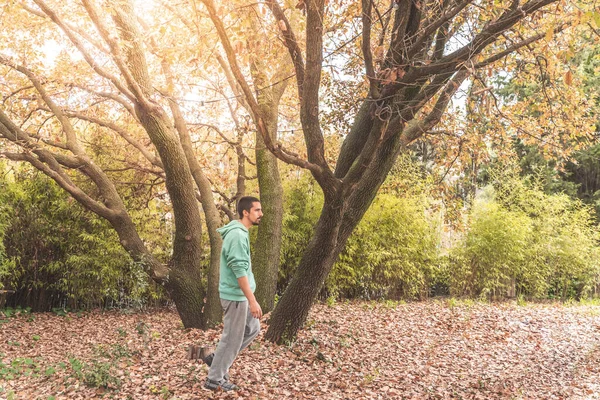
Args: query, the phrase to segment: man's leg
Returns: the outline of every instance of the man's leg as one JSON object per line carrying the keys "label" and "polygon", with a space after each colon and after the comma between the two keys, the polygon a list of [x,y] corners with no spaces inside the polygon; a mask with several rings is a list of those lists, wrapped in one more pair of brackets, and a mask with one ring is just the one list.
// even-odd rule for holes
{"label": "man's leg", "polygon": [[248,311],[246,319],[243,342],[242,343],[238,353],[247,347],[255,338],[259,334],[260,330],[260,320],[253,317],[248,306]]}
{"label": "man's leg", "polygon": [[217,382],[221,382],[235,359],[243,343],[246,324],[246,318],[248,311],[248,301],[243,301],[239,302],[224,300],[220,300],[224,311],[224,325],[223,332],[216,350],[214,354],[214,358],[210,367],[208,375],[209,380]]}

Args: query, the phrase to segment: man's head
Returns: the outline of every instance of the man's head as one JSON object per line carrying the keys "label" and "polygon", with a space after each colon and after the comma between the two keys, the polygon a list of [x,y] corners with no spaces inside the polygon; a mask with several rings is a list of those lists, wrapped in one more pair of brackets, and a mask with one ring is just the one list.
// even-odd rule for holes
{"label": "man's head", "polygon": [[254,225],[258,225],[263,215],[261,206],[259,198],[249,196],[245,196],[240,199],[237,206],[237,210],[240,217],[241,222],[247,227]]}

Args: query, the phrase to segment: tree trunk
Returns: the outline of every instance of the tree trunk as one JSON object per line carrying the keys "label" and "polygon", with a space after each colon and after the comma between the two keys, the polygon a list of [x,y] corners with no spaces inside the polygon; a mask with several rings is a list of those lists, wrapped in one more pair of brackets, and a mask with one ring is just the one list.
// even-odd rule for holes
{"label": "tree trunk", "polygon": [[283,198],[283,192],[276,157],[265,148],[261,135],[256,135],[257,139],[256,148],[256,161],[261,203],[264,215],[258,228],[257,240],[254,246],[253,267],[257,283],[255,294],[257,300],[265,313],[273,310],[280,260],[280,253],[282,238]]}
{"label": "tree trunk", "polygon": [[337,242],[338,234],[342,221],[343,200],[339,198],[325,203],[319,220],[316,225],[314,234],[305,251],[295,274],[275,309],[269,322],[269,328],[265,337],[269,340],[279,344],[293,341],[306,320],[309,311],[334,263],[339,253]]}
{"label": "tree trunk", "polygon": [[[280,262],[280,252],[282,240],[283,198],[283,190],[280,177],[277,158],[267,149],[261,134],[256,134],[256,149],[255,147],[257,172],[261,202],[264,215],[258,228],[257,240],[254,247],[253,262],[253,270],[256,276],[257,286],[255,294],[257,300],[265,313],[273,310]],[[261,115],[274,142],[277,136],[278,117],[277,113],[281,91],[276,94],[274,89],[259,94],[258,98]],[[255,73],[255,85],[259,83],[264,85],[264,81],[257,78]]]}
{"label": "tree trunk", "polygon": [[[267,149],[262,135],[257,132],[255,149],[257,173],[261,203],[264,215],[258,228],[257,240],[254,246],[253,261],[253,270],[255,274],[257,284],[255,296],[265,313],[272,311],[274,307],[280,259],[280,252],[282,240],[283,210],[283,189],[279,172],[277,158]],[[277,142],[278,116],[279,103],[287,85],[285,80],[279,79],[279,75],[286,75],[287,68],[283,66],[275,77],[279,82],[274,85],[270,84],[265,72],[267,67],[255,56],[250,67],[255,88],[263,88],[257,94],[260,116],[265,124],[272,142]]]}
{"label": "tree trunk", "polygon": [[[304,253],[294,276],[276,308],[269,323],[269,329],[264,337],[278,344],[293,341],[305,322],[311,307],[332,267],[345,245],[348,239],[370,206],[404,144],[399,134],[390,138],[379,146],[374,156],[374,161],[370,163],[362,178],[357,185],[347,192],[341,191],[337,198],[325,198],[324,206],[312,239]],[[370,125],[358,118],[354,125],[366,127]],[[371,118],[367,114],[362,118]]]}
{"label": "tree trunk", "polygon": [[[203,285],[200,264],[202,256],[201,238],[202,234],[202,222],[197,201],[194,195],[195,189],[190,165],[179,137],[165,110],[151,99],[153,91],[145,58],[144,48],[141,42],[141,35],[135,22],[133,7],[131,2],[121,2],[116,5],[114,19],[119,29],[120,38],[127,44],[124,48],[128,68],[131,74],[127,81],[129,88],[136,96],[135,111],[141,123],[158,152],[164,167],[166,187],[172,204],[175,229],[173,244],[173,255],[170,263],[171,269],[166,286],[175,303],[185,328],[206,328],[206,323],[202,317],[205,291]],[[90,15],[96,14],[92,4],[84,1]],[[106,40],[110,43],[112,39],[107,36]],[[128,72],[121,66],[124,75]]]}
{"label": "tree trunk", "polygon": [[[201,167],[194,153],[191,139],[184,119],[179,106],[175,101],[171,100],[169,103],[182,146],[193,177],[200,194],[200,200],[203,209],[210,242],[210,260],[207,275],[207,288],[205,297],[206,299],[203,309],[201,325],[205,327],[213,327],[221,323],[222,311],[218,289],[219,281],[220,255],[222,244],[222,239],[217,230],[221,222],[217,208],[215,204],[210,181],[203,172]],[[169,81],[171,81],[169,65],[164,65]]]}

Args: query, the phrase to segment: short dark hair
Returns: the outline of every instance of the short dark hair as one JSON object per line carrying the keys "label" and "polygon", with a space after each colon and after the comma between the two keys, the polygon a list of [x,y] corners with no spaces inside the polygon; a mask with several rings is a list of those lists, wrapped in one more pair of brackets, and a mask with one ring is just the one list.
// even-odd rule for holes
{"label": "short dark hair", "polygon": [[237,209],[240,219],[243,218],[243,212],[244,210],[249,212],[252,208],[253,203],[261,201],[258,198],[250,196],[245,196],[239,199],[237,206]]}

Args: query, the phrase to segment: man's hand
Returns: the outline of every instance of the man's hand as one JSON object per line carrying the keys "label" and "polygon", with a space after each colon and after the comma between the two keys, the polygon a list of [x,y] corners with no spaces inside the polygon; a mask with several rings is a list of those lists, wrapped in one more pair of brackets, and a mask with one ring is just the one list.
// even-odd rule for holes
{"label": "man's hand", "polygon": [[262,310],[255,298],[250,287],[247,276],[244,276],[237,279],[240,287],[247,299],[248,299],[250,312],[254,318],[260,319],[262,316]]}
{"label": "man's hand", "polygon": [[258,302],[256,300],[254,301],[249,303],[250,311],[250,312],[254,318],[260,319],[262,316],[262,310]]}

